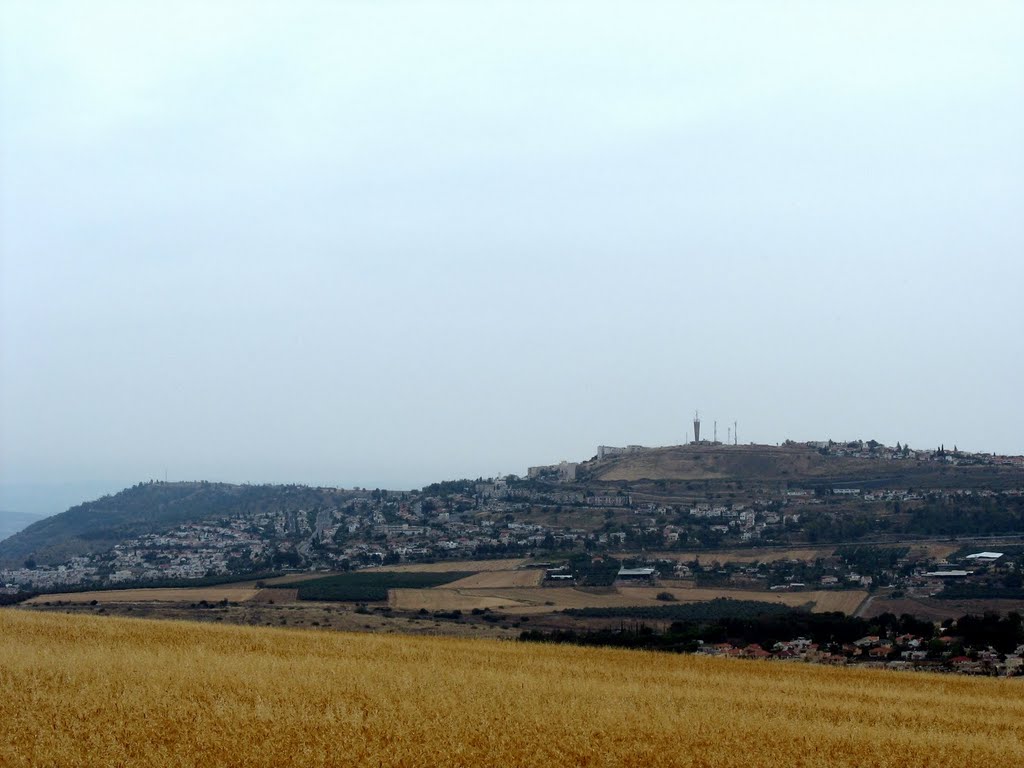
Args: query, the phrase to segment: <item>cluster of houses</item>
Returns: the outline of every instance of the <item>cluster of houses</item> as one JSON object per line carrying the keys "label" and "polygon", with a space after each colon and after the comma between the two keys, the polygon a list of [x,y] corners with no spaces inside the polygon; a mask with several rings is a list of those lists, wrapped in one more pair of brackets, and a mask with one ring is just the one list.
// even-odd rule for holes
{"label": "cluster of houses", "polygon": [[[786,515],[772,509],[770,502],[761,501],[750,507],[740,503],[728,505],[713,505],[709,503],[703,503],[689,509],[689,515],[694,518],[712,521],[710,531],[723,534],[736,534],[742,542],[762,538],[771,529],[783,526],[787,523],[799,523],[800,513]],[[678,531],[671,531],[665,535],[671,541],[678,539]]]}
{"label": "cluster of houses", "polygon": [[218,524],[187,524],[162,534],[149,534],[125,541],[106,552],[70,558],[67,562],[53,567],[38,567],[0,570],[0,589],[10,592],[16,591],[19,586],[39,591],[88,584],[116,585],[125,583],[188,579],[194,579],[231,573],[232,563],[260,561],[270,553],[270,542],[253,531],[251,526],[240,520],[231,520]]}
{"label": "cluster of houses", "polygon": [[[107,551],[74,557],[58,565],[32,565],[0,571],[0,588],[46,590],[79,585],[109,585],[249,573],[268,570],[357,568],[386,562],[524,555],[533,552],[570,551],[607,552],[672,550],[778,542],[797,536],[824,503],[820,495],[802,488],[756,489],[743,501],[715,497],[686,505],[636,499],[629,489],[616,486],[580,487],[557,482],[573,474],[575,465],[564,463],[541,468],[535,475],[553,480],[539,483],[509,476],[463,483],[445,492],[347,492],[339,501],[313,509],[264,509],[236,516],[191,523],[124,541]],[[854,579],[844,572],[813,575],[814,583],[833,587],[893,584],[912,576],[907,586],[922,592],[937,591],[948,579],[971,577],[973,568],[958,569],[940,562],[914,573],[859,574]],[[839,487],[832,492],[857,504],[919,501],[919,494],[910,490],[866,490]],[[1022,494],[1018,491],[976,490],[933,491],[935,497],[954,500],[961,495]],[[806,574],[796,574],[791,583],[809,583]],[[747,574],[753,580],[765,581],[764,572]],[[790,588],[777,579],[770,586]]]}
{"label": "cluster of houses", "polygon": [[803,637],[788,641],[778,642],[767,649],[756,643],[743,646],[727,643],[702,644],[698,652],[705,655],[739,658],[772,659],[836,665],[851,665],[898,670],[952,672],[962,674],[998,676],[1024,676],[1024,643],[1008,654],[1001,654],[991,647],[980,649],[964,648],[959,637],[943,634],[930,640],[911,634],[904,634],[891,638],[869,635],[849,643],[837,644],[820,644]]}
{"label": "cluster of houses", "polygon": [[873,440],[866,441],[858,440],[843,442],[829,441],[808,441],[801,444],[786,440],[786,445],[801,445],[818,450],[824,455],[843,456],[887,460],[902,460],[922,462],[939,462],[956,465],[986,464],[1024,467],[1024,456],[1007,456],[990,453],[961,451],[955,445],[951,451],[942,446],[926,450],[916,450],[900,443],[894,447],[884,445]]}
{"label": "cluster of houses", "polygon": [[902,591],[907,597],[931,597],[939,594],[952,584],[960,585],[1006,583],[1024,575],[1024,555],[1008,556],[1001,552],[981,552],[959,557],[934,558],[921,554],[903,556],[890,563],[885,562],[874,565],[858,561],[855,551],[840,549],[835,554],[810,561],[798,559],[783,559],[753,563],[718,562],[704,557],[704,563],[676,563],[673,578],[684,579],[714,576],[716,583],[734,588],[780,591],[864,589],[886,588],[886,593]]}

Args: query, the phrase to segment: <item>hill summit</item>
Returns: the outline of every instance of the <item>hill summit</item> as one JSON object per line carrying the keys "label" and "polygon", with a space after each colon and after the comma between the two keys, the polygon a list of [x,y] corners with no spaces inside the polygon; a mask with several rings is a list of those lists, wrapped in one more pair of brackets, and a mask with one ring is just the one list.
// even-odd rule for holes
{"label": "hill summit", "polygon": [[576,466],[578,478],[583,482],[688,481],[708,481],[782,483],[798,486],[857,483],[869,486],[895,485],[901,487],[964,487],[981,483],[988,487],[1018,487],[1024,475],[1024,464],[1015,457],[994,457],[988,454],[937,451],[917,451],[890,448],[872,441],[858,441],[846,443],[821,442],[799,443],[788,441],[781,446],[759,445],[732,445],[708,442],[670,447],[648,448],[637,446],[621,449],[603,447],[597,456]]}

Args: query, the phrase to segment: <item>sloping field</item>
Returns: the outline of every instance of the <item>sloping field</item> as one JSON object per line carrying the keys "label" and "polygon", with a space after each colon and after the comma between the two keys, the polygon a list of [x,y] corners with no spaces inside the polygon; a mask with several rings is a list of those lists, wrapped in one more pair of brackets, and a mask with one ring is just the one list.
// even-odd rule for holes
{"label": "sloping field", "polygon": [[11,768],[38,766],[363,766],[622,766],[627,768],[704,767],[902,768],[1024,766],[1024,686],[1021,681],[966,678],[508,642],[312,632],[45,614],[3,609],[0,622],[0,765]]}
{"label": "sloping field", "polygon": [[426,573],[457,571],[476,571],[481,572],[490,571],[512,570],[529,561],[521,558],[515,559],[452,561],[445,561],[433,563],[416,563],[401,565],[391,565],[373,569],[379,571],[406,572],[428,572]]}
{"label": "sloping field", "polygon": [[197,602],[203,600],[210,602],[225,600],[240,602],[253,598],[259,590],[252,586],[225,585],[195,588],[165,588],[110,590],[68,593],[45,594],[31,599],[27,604],[50,602],[87,603],[93,600],[106,603],[171,602]]}
{"label": "sloping field", "polygon": [[389,605],[396,610],[416,611],[423,609],[430,611],[470,610],[487,608],[518,613],[549,613],[566,608],[649,606],[666,604],[655,597],[662,592],[671,592],[679,602],[700,602],[723,597],[741,600],[753,600],[796,606],[812,603],[815,612],[834,611],[853,612],[867,595],[864,591],[769,592],[697,588],[623,587],[606,591],[587,591],[569,588],[454,589],[447,585],[427,590],[395,589],[389,592]]}
{"label": "sloping field", "polygon": [[[552,590],[530,589],[523,590],[509,589],[458,589],[435,588],[426,590],[406,589],[389,589],[388,605],[395,610],[410,611],[451,611],[455,610],[468,611],[475,609],[510,610],[518,613],[535,612],[551,612],[557,608],[544,606],[545,594]],[[523,591],[527,595],[517,597]]]}
{"label": "sloping field", "polygon": [[810,561],[831,556],[835,550],[835,546],[810,548],[804,547],[788,549],[738,549],[707,551],[700,550],[681,552],[670,551],[641,553],[646,557],[670,559],[678,562],[687,563],[697,560],[703,564],[714,562],[725,563],[740,563],[775,562],[781,560],[793,560]]}
{"label": "sloping field", "polygon": [[770,479],[793,476],[804,477],[857,471],[864,472],[878,471],[878,464],[867,460],[842,457],[823,457],[813,450],[803,447],[782,448],[771,446],[677,446],[655,449],[613,458],[597,465],[594,469],[598,480],[608,481],[652,479],[681,480],[699,480],[723,478],[756,479]]}
{"label": "sloping field", "polygon": [[[961,548],[962,545],[958,543],[930,543],[919,545],[911,545],[908,554],[912,557],[932,557],[938,559],[947,557],[954,552]],[[978,550],[985,550],[984,545]]]}
{"label": "sloping field", "polygon": [[[811,562],[819,558],[827,558],[836,552],[836,546],[819,547],[770,548],[675,551],[652,551],[629,553],[624,553],[624,557],[632,556],[673,560],[684,563],[689,563],[696,559],[705,565],[712,562],[727,563],[740,563],[775,562],[781,560],[796,560]],[[909,557],[926,557],[943,558],[954,552],[963,545],[956,543],[931,542],[925,543],[906,542],[879,546],[909,546]],[[979,549],[985,548],[979,545]]]}
{"label": "sloping field", "polygon": [[663,591],[669,591],[676,597],[676,601],[689,603],[706,601],[718,598],[729,598],[737,600],[753,600],[797,607],[811,603],[813,612],[840,611],[851,615],[867,596],[867,592],[859,590],[830,590],[783,592],[785,591],[767,592],[740,590],[729,590],[708,588],[674,589],[621,587],[619,591],[624,599],[643,601],[643,604],[666,604],[655,599],[655,595]]}
{"label": "sloping field", "polygon": [[484,571],[448,584],[446,588],[452,589],[467,588],[501,588],[538,587],[544,574],[541,569],[522,569],[510,571]]}
{"label": "sloping field", "polygon": [[338,575],[345,572],[340,571],[312,572],[306,571],[307,572],[292,573],[277,577],[261,580],[264,584],[276,586],[282,585],[293,584],[303,581],[307,581],[313,578],[320,578]]}
{"label": "sloping field", "polygon": [[876,596],[866,608],[864,616],[870,618],[888,612],[897,615],[908,613],[916,617],[938,622],[942,622],[969,614],[981,616],[988,612],[1003,614],[1014,612],[1021,613],[1024,606],[1020,600],[1000,599],[983,599],[949,600],[924,597],[917,598],[909,597],[897,598]]}

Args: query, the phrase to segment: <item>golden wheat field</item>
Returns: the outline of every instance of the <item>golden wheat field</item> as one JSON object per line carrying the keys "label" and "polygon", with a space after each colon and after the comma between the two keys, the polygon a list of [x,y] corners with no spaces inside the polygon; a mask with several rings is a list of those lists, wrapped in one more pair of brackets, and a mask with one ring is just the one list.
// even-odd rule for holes
{"label": "golden wheat field", "polygon": [[3,609],[0,622],[0,766],[633,766],[651,768],[662,766],[1024,766],[1024,688],[1020,681],[966,678],[510,642],[335,633],[48,614]]}

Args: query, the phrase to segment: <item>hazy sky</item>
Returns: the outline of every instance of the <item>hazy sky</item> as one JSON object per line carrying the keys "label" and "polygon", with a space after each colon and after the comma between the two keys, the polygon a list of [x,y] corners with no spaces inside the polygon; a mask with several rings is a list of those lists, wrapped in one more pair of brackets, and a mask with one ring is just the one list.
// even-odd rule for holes
{"label": "hazy sky", "polygon": [[128,484],[152,478],[414,487],[439,479],[525,471],[526,465],[590,457],[598,444],[677,444],[699,407],[707,433],[738,419],[741,442],[855,438],[1024,453],[1024,3],[254,2],[8,2],[0,5],[0,483]]}

